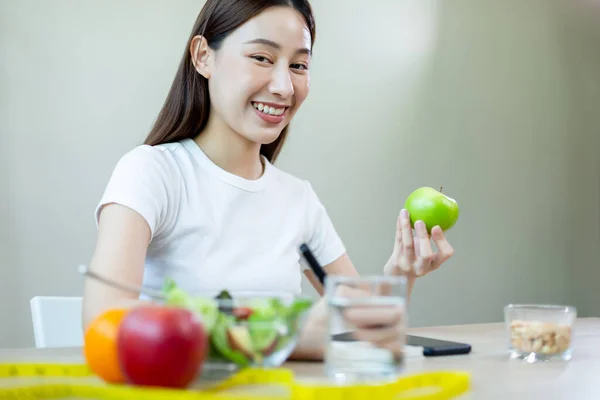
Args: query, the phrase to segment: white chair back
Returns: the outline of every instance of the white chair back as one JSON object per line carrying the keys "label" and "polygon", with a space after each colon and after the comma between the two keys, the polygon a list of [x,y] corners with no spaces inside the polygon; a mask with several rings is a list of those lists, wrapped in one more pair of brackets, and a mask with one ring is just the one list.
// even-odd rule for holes
{"label": "white chair back", "polygon": [[30,305],[32,317],[35,343],[36,348],[69,347],[83,346],[83,336],[81,312],[82,312],[82,297],[37,296],[30,299]]}

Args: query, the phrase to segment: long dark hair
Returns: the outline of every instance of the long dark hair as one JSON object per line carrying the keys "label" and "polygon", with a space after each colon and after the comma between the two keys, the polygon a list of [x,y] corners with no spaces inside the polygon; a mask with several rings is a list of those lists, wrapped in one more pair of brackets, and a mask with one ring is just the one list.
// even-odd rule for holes
{"label": "long dark hair", "polygon": [[[273,6],[287,6],[293,8],[302,14],[311,34],[311,46],[315,42],[316,28],[312,8],[307,0],[207,0],[196,20],[191,34],[187,42],[183,56],[169,92],[161,110],[144,144],[155,145],[183,140],[197,136],[205,127],[208,120],[210,108],[210,100],[208,86],[208,80],[198,73],[194,67],[189,49],[192,39],[198,35],[203,35],[211,49],[218,50],[226,37],[238,27],[264,10]],[[260,153],[273,163],[279,154],[287,136],[288,126],[286,126],[276,140],[271,143],[261,146]]]}

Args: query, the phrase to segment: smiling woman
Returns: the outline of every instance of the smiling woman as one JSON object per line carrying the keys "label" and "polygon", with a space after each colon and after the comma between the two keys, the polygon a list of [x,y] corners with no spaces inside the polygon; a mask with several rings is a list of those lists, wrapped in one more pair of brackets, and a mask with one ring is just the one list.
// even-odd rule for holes
{"label": "smiling woman", "polygon": [[[250,292],[300,294],[302,275],[299,248],[304,242],[312,250],[316,259],[329,274],[358,275],[327,212],[309,183],[273,166],[285,140],[289,124],[309,93],[311,60],[316,29],[311,8],[307,0],[208,0],[197,18],[169,93],[156,121],[144,144],[133,149],[119,160],[96,210],[98,237],[90,269],[107,278],[130,285],[142,285],[159,291],[167,278],[189,293],[213,295],[224,289],[231,293]],[[401,213],[392,255],[384,268],[384,273],[407,275],[412,286],[414,264],[426,271],[435,269],[451,255],[452,250],[439,227],[431,231],[440,253],[433,254],[424,224],[416,224],[419,246],[415,246],[408,213]],[[84,288],[83,320],[85,326],[104,310],[127,301],[138,301],[137,296],[88,280]],[[325,309],[322,300],[314,308],[295,356],[322,358]],[[386,346],[397,341],[396,337],[387,338],[385,328],[377,345]],[[312,274],[304,271],[319,292],[323,289]]]}
{"label": "smiling woman", "polygon": [[[202,130],[205,141],[213,141],[210,132],[219,131],[225,122],[227,131],[235,136],[239,135],[254,142],[253,138],[259,138],[260,152],[270,163],[274,163],[287,137],[288,124],[308,94],[310,59],[316,33],[316,27],[310,4],[306,1],[291,0],[249,1],[226,0],[220,2],[208,1],[197,19],[169,95],[154,127],[145,143],[154,145],[196,137]],[[257,122],[256,116],[266,123]]]}

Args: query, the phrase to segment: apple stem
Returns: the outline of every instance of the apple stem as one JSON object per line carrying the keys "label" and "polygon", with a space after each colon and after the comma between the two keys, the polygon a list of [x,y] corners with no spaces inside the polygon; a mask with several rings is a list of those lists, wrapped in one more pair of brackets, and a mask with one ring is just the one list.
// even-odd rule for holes
{"label": "apple stem", "polygon": [[443,186],[441,186],[439,190],[441,192],[442,192]]}

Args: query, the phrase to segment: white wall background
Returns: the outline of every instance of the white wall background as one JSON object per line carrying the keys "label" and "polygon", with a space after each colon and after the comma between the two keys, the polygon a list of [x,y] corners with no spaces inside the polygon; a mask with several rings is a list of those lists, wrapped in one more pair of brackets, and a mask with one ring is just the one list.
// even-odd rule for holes
{"label": "white wall background", "polygon": [[[293,132],[278,165],[311,181],[325,203],[359,270],[364,274],[379,273],[391,250],[396,216],[407,194],[421,185],[441,186],[460,202],[461,218],[449,235],[457,254],[444,268],[418,282],[411,308],[411,324],[422,325],[500,321],[504,304],[511,302],[546,302],[575,304],[583,315],[599,315],[600,181],[599,159],[600,139],[600,13],[593,2],[436,0],[390,0],[374,2],[331,0],[314,2],[318,29],[311,95],[293,125]],[[77,264],[89,262],[95,239],[93,211],[117,159],[143,140],[161,105],[202,2],[187,0],[172,3],[156,0],[53,1],[7,0],[0,2],[0,285],[7,307],[0,311],[0,347],[33,346],[28,300],[34,295],[80,295],[82,281],[76,271]]]}

